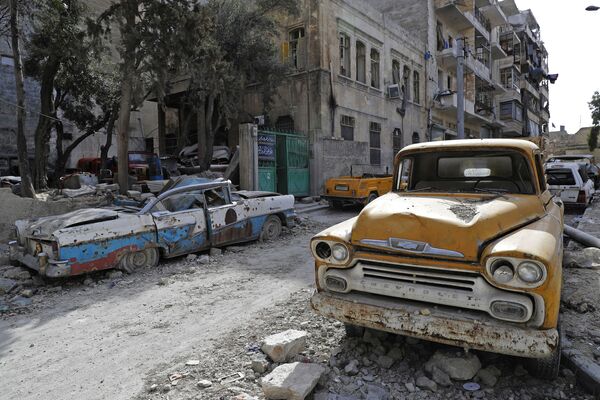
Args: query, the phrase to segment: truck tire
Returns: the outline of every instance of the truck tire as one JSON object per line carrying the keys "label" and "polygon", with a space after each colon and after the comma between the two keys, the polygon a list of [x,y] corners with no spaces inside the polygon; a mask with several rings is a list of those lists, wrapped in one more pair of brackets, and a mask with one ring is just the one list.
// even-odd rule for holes
{"label": "truck tire", "polygon": [[267,218],[264,224],[261,231],[260,238],[261,241],[271,241],[276,239],[280,236],[282,229],[282,223],[280,219],[276,215],[272,215]]}
{"label": "truck tire", "polygon": [[351,337],[359,338],[364,336],[365,328],[363,327],[349,324],[345,324],[345,326],[346,336]]}
{"label": "truck tire", "polygon": [[370,204],[370,203],[378,198],[378,194],[374,192],[372,192],[367,199],[366,205]]}
{"label": "truck tire", "polygon": [[560,337],[558,345],[550,356],[544,358],[534,359],[527,359],[526,366],[532,376],[540,379],[549,380],[557,379],[560,369],[562,347],[561,343],[562,339],[562,330],[559,325],[558,329]]}

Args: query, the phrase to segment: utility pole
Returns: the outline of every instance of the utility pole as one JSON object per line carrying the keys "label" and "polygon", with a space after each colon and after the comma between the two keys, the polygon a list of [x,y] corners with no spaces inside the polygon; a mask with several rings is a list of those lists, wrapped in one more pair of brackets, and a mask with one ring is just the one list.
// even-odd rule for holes
{"label": "utility pole", "polygon": [[465,49],[464,38],[460,37],[456,40],[457,46],[457,131],[458,139],[465,139],[464,114],[465,110],[464,101],[464,67]]}

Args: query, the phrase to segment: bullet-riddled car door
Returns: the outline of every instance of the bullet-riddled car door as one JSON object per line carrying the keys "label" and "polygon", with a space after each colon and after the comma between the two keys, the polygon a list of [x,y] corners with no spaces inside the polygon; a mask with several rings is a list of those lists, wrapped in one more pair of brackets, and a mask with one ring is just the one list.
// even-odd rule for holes
{"label": "bullet-riddled car door", "polygon": [[208,234],[204,206],[204,199],[202,191],[192,191],[177,194],[162,200],[152,214],[157,228],[157,233],[159,245],[165,249],[168,256],[173,256],[200,251],[210,246],[207,239]]}
{"label": "bullet-riddled car door", "polygon": [[216,247],[233,243],[251,240],[255,238],[252,231],[252,226],[249,222],[247,216],[246,205],[241,201],[231,201],[230,194],[226,188],[220,188],[205,191],[205,197],[208,210],[208,215],[210,227],[211,241],[212,245]]}

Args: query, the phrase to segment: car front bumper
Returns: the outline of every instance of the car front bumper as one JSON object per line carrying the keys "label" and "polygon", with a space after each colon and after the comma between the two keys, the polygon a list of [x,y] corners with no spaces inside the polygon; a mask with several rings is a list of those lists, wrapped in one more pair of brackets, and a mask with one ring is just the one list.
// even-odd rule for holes
{"label": "car front bumper", "polygon": [[25,248],[21,246],[19,246],[17,242],[9,242],[9,260],[18,262],[38,272],[40,275],[52,278],[66,277],[71,275],[71,265],[66,261],[58,261],[50,259],[46,253],[41,253],[35,256],[27,252]]}
{"label": "car front bumper", "polygon": [[550,356],[557,347],[560,339],[557,329],[539,330],[517,324],[505,323],[489,318],[470,318],[468,312],[459,312],[455,310],[429,307],[425,313],[423,304],[396,299],[388,299],[376,296],[349,293],[351,294],[338,295],[326,292],[315,292],[311,299],[311,306],[319,314],[345,323],[465,348],[486,351],[527,358],[541,358]]}

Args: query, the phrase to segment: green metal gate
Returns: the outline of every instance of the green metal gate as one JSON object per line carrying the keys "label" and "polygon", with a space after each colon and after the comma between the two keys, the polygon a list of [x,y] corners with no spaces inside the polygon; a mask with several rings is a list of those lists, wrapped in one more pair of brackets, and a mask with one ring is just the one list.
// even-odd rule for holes
{"label": "green metal gate", "polygon": [[259,186],[261,190],[274,191],[284,194],[289,194],[300,197],[310,195],[309,148],[308,138],[298,134],[268,130],[260,130],[258,134],[259,150]]}

